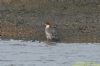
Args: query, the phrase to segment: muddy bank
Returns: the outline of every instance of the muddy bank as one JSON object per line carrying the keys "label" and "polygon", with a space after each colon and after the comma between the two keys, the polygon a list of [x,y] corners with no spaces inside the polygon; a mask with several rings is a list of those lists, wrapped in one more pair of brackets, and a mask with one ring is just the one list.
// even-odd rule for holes
{"label": "muddy bank", "polygon": [[[92,0],[88,1],[86,0],[86,3],[85,1],[80,2],[78,1],[74,3],[75,2],[70,2],[68,1],[66,2],[63,0],[61,2],[57,1],[58,2],[51,0],[53,1],[49,1],[45,0],[44,2],[40,2],[33,0],[35,2],[31,2],[31,0],[30,0],[27,2],[23,0],[22,1],[18,0],[19,1],[6,0],[9,2],[4,1],[0,1],[0,37],[4,39],[6,38],[7,39],[13,38],[14,39],[33,40],[37,40],[42,41],[46,40],[44,30],[44,23],[47,21],[51,22],[52,24],[56,24],[59,34],[60,40],[63,42],[100,42],[100,11],[99,0],[97,3],[97,0],[93,0],[94,2],[90,1]],[[33,3],[36,3],[36,2],[38,3],[33,5]]]}

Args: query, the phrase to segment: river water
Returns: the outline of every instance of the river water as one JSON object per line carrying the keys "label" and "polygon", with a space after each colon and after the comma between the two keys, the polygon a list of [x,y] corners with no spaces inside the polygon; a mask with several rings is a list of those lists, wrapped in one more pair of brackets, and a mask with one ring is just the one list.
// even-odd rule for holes
{"label": "river water", "polygon": [[37,41],[34,42],[30,41],[14,40],[0,40],[0,66],[74,66],[75,63],[80,62],[95,62],[96,64],[100,64],[100,44],[98,43],[55,43],[51,45],[49,43],[49,45],[44,42],[40,42],[40,43]]}

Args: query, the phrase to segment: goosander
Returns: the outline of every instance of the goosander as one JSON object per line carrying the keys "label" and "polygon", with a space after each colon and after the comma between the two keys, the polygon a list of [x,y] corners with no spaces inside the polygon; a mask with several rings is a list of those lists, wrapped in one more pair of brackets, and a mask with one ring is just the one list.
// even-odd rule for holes
{"label": "goosander", "polygon": [[45,32],[47,40],[47,42],[52,41],[58,41],[57,31],[56,30],[56,26],[51,26],[51,24],[50,23],[46,23],[45,25],[46,27],[45,28]]}

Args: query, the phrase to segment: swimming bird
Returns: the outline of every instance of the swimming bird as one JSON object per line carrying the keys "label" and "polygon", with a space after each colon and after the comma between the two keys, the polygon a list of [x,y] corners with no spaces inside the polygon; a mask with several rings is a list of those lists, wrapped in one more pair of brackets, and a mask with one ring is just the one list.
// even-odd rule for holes
{"label": "swimming bird", "polygon": [[56,30],[56,26],[51,26],[51,25],[48,21],[45,25],[46,27],[45,28],[45,32],[47,40],[47,42],[54,41],[54,42],[58,40],[57,31]]}

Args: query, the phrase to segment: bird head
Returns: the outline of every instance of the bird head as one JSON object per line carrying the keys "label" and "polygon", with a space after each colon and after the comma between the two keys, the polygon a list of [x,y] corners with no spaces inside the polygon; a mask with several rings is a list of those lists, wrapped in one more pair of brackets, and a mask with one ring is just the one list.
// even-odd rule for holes
{"label": "bird head", "polygon": [[49,22],[45,23],[46,28],[50,28],[51,26]]}

